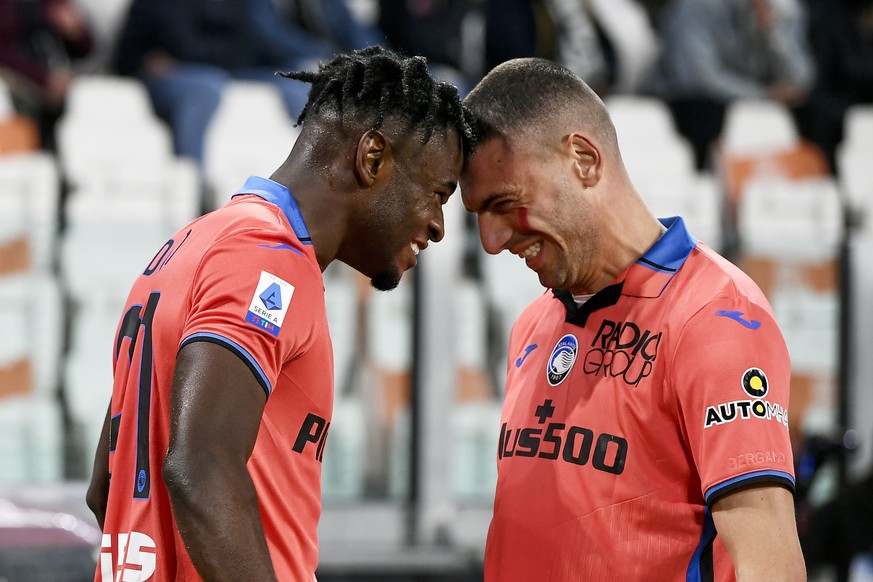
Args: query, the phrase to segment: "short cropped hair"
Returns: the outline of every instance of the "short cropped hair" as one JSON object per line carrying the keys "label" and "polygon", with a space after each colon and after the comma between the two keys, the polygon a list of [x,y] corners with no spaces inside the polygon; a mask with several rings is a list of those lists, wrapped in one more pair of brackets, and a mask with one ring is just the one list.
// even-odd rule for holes
{"label": "short cropped hair", "polygon": [[308,117],[325,110],[344,115],[349,112],[357,118],[364,116],[372,116],[371,132],[381,128],[388,117],[397,117],[409,123],[412,128],[420,132],[422,144],[427,143],[432,135],[435,127],[454,127],[460,135],[464,154],[469,155],[475,147],[476,137],[471,113],[461,102],[457,88],[449,83],[436,81],[429,73],[426,58],[419,56],[407,57],[381,47],[376,46],[337,56],[327,64],[321,64],[317,72],[302,71],[280,73],[283,77],[312,83],[307,103],[297,119],[297,125],[305,124]]}
{"label": "short cropped hair", "polygon": [[476,133],[480,144],[497,137],[508,141],[517,136],[530,135],[549,123],[563,123],[569,117],[594,133],[617,153],[618,146],[615,128],[602,100],[581,78],[566,68],[552,61],[536,58],[520,58],[502,63],[489,72],[465,98],[464,105],[472,111],[476,122]]}

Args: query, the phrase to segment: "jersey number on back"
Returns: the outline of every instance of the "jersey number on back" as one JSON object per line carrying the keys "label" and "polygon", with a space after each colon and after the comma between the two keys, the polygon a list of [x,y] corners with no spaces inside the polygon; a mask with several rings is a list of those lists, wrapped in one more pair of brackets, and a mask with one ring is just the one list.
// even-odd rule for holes
{"label": "jersey number on back", "polygon": [[153,352],[152,345],[152,325],[161,292],[152,292],[149,296],[144,311],[140,305],[134,305],[124,315],[116,341],[116,362],[123,338],[130,338],[129,362],[132,362],[135,347],[140,330],[142,329],[142,341],[140,353],[137,404],[136,435],[136,461],[133,497],[139,499],[148,499],[150,491],[149,445],[149,431]]}

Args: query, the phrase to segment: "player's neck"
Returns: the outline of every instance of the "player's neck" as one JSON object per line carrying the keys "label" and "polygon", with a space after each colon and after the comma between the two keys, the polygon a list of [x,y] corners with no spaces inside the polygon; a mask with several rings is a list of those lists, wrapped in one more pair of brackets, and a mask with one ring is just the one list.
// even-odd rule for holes
{"label": "player's neck", "polygon": [[336,258],[341,242],[342,234],[345,230],[345,206],[340,202],[341,193],[331,179],[334,174],[331,168],[326,168],[322,171],[313,171],[314,166],[296,159],[292,153],[283,165],[270,178],[287,187],[293,196],[311,238],[317,261],[322,271]]}

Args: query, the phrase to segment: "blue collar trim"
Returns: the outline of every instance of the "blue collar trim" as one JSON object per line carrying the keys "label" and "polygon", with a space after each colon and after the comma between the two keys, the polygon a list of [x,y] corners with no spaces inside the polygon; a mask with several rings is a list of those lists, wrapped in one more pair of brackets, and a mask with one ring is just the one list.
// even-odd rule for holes
{"label": "blue collar trim", "polygon": [[683,264],[697,244],[697,240],[689,233],[682,218],[677,216],[658,220],[668,229],[663,236],[636,262],[650,269],[657,271],[671,274],[676,272]]}
{"label": "blue collar trim", "polygon": [[283,185],[271,180],[257,176],[250,176],[246,181],[243,187],[233,194],[233,196],[248,194],[256,195],[279,207],[283,212],[298,238],[303,244],[312,245],[311,238],[295,200],[290,190]]}

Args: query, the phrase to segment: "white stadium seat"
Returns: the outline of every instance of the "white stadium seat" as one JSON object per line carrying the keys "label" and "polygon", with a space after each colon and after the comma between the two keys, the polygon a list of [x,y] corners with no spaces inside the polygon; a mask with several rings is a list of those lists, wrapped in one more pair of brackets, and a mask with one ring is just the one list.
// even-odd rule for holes
{"label": "white stadium seat", "polygon": [[738,213],[738,229],[745,251],[754,255],[772,257],[785,261],[817,261],[830,259],[836,256],[837,248],[842,236],[843,221],[839,194],[834,180],[827,178],[799,180],[788,180],[777,177],[759,177],[749,181],[744,189]]}
{"label": "white stadium seat", "polygon": [[800,138],[795,122],[788,107],[777,102],[769,100],[744,100],[732,101],[727,108],[721,138],[721,147],[726,154],[756,155],[791,149],[798,145]]}
{"label": "white stadium seat", "polygon": [[[43,152],[0,156],[0,253],[4,247],[9,253],[20,252],[27,256],[15,260],[26,270],[39,270],[47,273],[52,267],[58,227],[59,195],[59,181],[55,161],[51,155]],[[13,250],[12,245],[17,242],[24,244]]]}
{"label": "white stadium seat", "polygon": [[278,90],[274,86],[264,83],[233,81],[225,88],[219,108],[209,125],[205,139],[204,170],[207,182],[211,190],[207,205],[210,210],[222,206],[250,175],[270,176],[284,161],[290,152],[300,131],[293,127],[294,121],[288,115]]}
{"label": "white stadium seat", "polygon": [[59,287],[52,275],[36,272],[0,278],[0,366],[23,365],[30,370],[24,374],[22,386],[5,386],[0,393],[37,394],[45,397],[52,396],[57,386],[63,327],[63,309]]}

